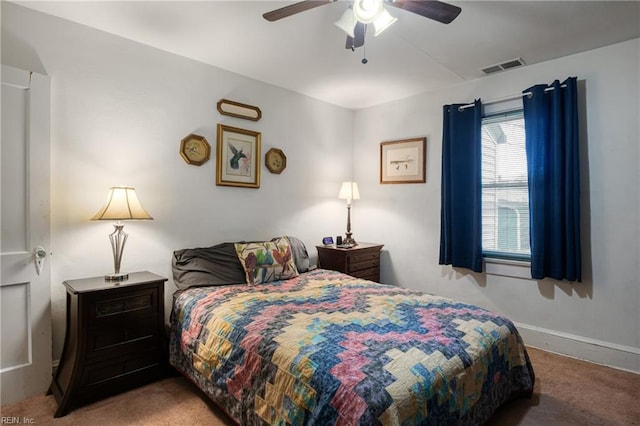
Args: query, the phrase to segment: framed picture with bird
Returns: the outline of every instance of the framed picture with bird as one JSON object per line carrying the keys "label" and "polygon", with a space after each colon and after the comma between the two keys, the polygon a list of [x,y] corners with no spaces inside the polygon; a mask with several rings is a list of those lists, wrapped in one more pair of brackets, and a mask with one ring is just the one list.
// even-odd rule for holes
{"label": "framed picture with bird", "polygon": [[261,138],[261,133],[249,130],[218,124],[217,129],[217,154],[216,177],[216,185],[223,186],[232,186],[254,188],[259,188],[260,182]]}
{"label": "framed picture with bird", "polygon": [[426,137],[419,137],[411,139],[381,142],[380,147],[380,184],[415,183],[426,183],[425,169],[426,161]]}

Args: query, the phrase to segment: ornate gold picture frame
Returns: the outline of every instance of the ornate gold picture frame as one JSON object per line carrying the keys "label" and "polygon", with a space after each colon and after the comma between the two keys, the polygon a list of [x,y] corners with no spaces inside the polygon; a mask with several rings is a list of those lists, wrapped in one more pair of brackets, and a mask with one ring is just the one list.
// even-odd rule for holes
{"label": "ornate gold picture frame", "polygon": [[180,156],[189,164],[199,166],[207,162],[210,158],[211,147],[205,137],[195,134],[191,134],[181,140],[180,149]]}
{"label": "ornate gold picture frame", "polygon": [[259,188],[260,184],[261,144],[261,133],[249,130],[218,124],[217,131],[216,185],[223,186],[232,186],[254,188]]}
{"label": "ornate gold picture frame", "polygon": [[275,148],[269,149],[265,155],[265,164],[267,168],[271,173],[276,174],[280,174],[286,168],[287,162],[287,157],[281,149]]}

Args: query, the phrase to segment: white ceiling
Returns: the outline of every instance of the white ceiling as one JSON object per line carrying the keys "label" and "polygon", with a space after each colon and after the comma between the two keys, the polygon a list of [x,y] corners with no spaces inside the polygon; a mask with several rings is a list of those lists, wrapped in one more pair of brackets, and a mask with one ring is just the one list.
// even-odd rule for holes
{"label": "white ceiling", "polygon": [[368,64],[362,64],[363,48],[353,52],[344,48],[345,34],[333,24],[348,7],[351,1],[341,0],[274,22],[268,22],[262,18],[262,13],[293,3],[285,1],[248,1],[14,1],[21,5],[115,34],[151,46],[351,109],[359,109],[447,86],[483,76],[482,68],[521,56],[528,65],[635,38],[640,37],[640,1],[450,1],[463,9],[461,13],[449,26],[394,7],[387,8],[399,21],[378,37],[367,34],[365,46]]}

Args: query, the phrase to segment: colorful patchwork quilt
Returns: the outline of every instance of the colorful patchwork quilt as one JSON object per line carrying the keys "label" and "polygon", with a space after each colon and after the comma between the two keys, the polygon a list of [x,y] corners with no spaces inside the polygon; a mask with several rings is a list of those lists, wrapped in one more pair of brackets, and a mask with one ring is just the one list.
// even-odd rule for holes
{"label": "colorful patchwork quilt", "polygon": [[255,286],[241,285],[190,288],[176,292],[171,320],[170,363],[198,386],[236,421],[243,425],[428,425],[480,424],[487,420],[499,405],[516,396],[530,396],[534,386],[534,374],[522,340],[512,322],[504,317],[478,307],[453,300],[355,278],[337,272],[318,269],[290,279]]}

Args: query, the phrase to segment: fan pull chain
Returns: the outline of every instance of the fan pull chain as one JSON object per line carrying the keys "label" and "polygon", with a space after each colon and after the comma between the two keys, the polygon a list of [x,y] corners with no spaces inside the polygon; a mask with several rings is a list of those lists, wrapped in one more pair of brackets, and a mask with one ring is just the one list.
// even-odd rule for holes
{"label": "fan pull chain", "polygon": [[361,62],[363,63],[361,64],[366,64],[368,63],[368,59],[366,57],[366,46],[363,45],[363,58]]}

